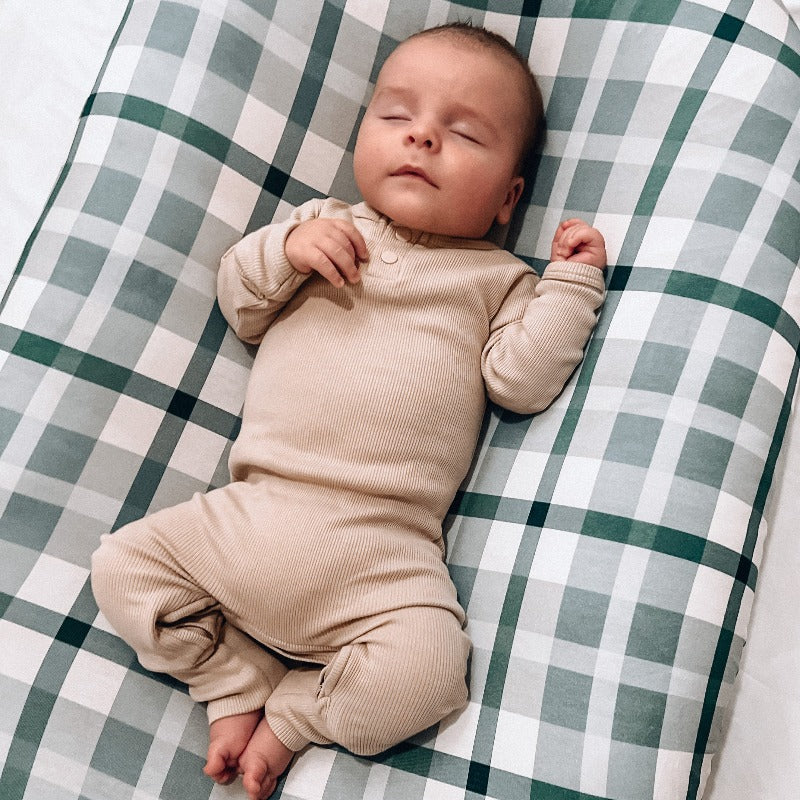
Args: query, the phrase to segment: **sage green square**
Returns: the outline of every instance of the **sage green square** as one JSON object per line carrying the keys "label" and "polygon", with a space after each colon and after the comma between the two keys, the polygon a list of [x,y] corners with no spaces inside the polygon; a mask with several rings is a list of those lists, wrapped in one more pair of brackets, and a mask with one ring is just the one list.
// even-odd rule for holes
{"label": "sage green square", "polygon": [[604,457],[609,460],[640,467],[647,467],[650,463],[664,423],[662,419],[642,415],[623,413],[618,414],[613,426]]}
{"label": "sage green square", "polygon": [[769,164],[774,163],[791,128],[791,122],[780,115],[754,104],[749,110],[732,144],[732,149],[761,160]]}
{"label": "sage green square", "polygon": [[657,392],[673,396],[678,384],[689,352],[684,347],[656,342],[643,342],[629,385],[630,388],[644,391]]}
{"label": "sage green square", "polygon": [[692,428],[688,431],[681,454],[675,471],[677,476],[687,478],[710,487],[720,488],[722,484],[732,449],[733,443],[719,436]]}
{"label": "sage green square", "polygon": [[547,673],[542,704],[541,721],[561,727],[579,731],[585,731],[593,680],[591,676],[579,673],[551,665]]}
{"label": "sage green square", "polygon": [[609,597],[592,591],[575,588],[569,586],[565,588],[556,630],[556,637],[568,641],[592,647],[599,647],[601,641],[609,604]]}
{"label": "sage green square", "polygon": [[122,223],[136,194],[140,184],[139,180],[131,175],[118,170],[103,167],[99,171],[96,179],[83,208],[83,212],[117,223]]}
{"label": "sage green square", "polygon": [[667,704],[668,695],[643,688],[624,685],[619,686],[612,730],[612,738],[617,741],[655,749],[659,747],[662,726]]}
{"label": "sage green square", "polygon": [[723,226],[736,231],[741,231],[744,227],[756,201],[761,191],[761,187],[747,181],[724,174],[717,174],[697,214],[697,220]]}
{"label": "sage green square", "polygon": [[179,56],[185,55],[198,15],[198,10],[174,2],[164,2],[159,6],[154,18],[152,27],[146,39],[146,46],[167,52]]}
{"label": "sage green square", "polygon": [[700,402],[717,408],[739,418],[744,416],[757,375],[755,372],[731,361],[721,358],[715,358],[700,396]]}
{"label": "sage green square", "polygon": [[649,661],[670,665],[674,662],[681,633],[683,618],[681,614],[646,604],[638,603],[634,612],[627,644],[626,655]]}

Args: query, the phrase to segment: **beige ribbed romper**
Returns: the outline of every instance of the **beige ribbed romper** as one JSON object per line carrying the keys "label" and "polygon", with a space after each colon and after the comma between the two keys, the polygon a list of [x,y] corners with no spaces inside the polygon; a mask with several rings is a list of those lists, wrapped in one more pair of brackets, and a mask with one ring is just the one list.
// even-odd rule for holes
{"label": "beige ribbed romper", "polygon": [[[93,587],[101,611],[149,669],[169,673],[188,684],[193,699],[208,702],[209,720],[264,707],[268,723],[285,746],[296,751],[309,742],[338,743],[359,754],[374,754],[428,727],[465,704],[468,639],[462,629],[464,616],[443,560],[442,520],[470,465],[488,394],[498,404],[525,414],[549,405],[579,362],[605,293],[601,270],[577,263],[551,263],[540,280],[524,263],[488,242],[447,238],[399,228],[363,203],[354,207],[330,200],[305,203],[287,221],[250,233],[223,256],[218,282],[220,308],[241,339],[260,344],[248,387],[241,431],[229,459],[233,483],[128,525],[104,539],[93,560]],[[365,237],[370,253],[359,284],[336,288],[318,276],[299,275],[285,258],[284,241],[293,226],[318,215],[350,219]]]}

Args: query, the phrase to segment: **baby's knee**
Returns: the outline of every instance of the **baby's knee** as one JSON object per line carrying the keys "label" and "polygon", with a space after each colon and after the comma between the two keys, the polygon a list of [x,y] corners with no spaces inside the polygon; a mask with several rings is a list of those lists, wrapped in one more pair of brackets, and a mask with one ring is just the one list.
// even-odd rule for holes
{"label": "baby's knee", "polygon": [[399,637],[395,647],[391,647],[382,653],[386,658],[377,658],[375,649],[356,647],[349,659],[339,684],[347,686],[343,694],[349,695],[348,702],[340,695],[334,705],[339,713],[333,715],[337,722],[334,738],[339,744],[359,755],[374,755],[434,725],[453,712],[465,707],[468,699],[467,668],[470,646],[469,639],[454,619],[452,624],[418,627],[413,636]]}
{"label": "baby's knee", "polygon": [[100,545],[91,558],[91,586],[98,608],[112,624],[123,624],[126,619],[135,613],[134,608],[138,606],[142,593],[142,578],[151,567],[142,547],[143,533],[135,523],[128,529],[124,528],[113,534],[102,535]]}
{"label": "baby's knee", "polygon": [[431,716],[436,716],[438,721],[454,711],[466,705],[468,697],[467,676],[467,668],[471,644],[469,639],[460,626],[453,625],[419,638],[410,654],[416,688],[413,693],[418,697],[418,705],[427,705],[431,710]]}

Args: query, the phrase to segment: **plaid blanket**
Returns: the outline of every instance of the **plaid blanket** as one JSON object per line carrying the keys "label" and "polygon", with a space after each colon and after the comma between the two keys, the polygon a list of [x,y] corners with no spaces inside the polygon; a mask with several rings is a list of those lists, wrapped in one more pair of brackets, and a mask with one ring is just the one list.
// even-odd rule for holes
{"label": "plaid blanket", "polygon": [[766,524],[762,516],[797,379],[800,338],[800,195],[798,191],[800,36],[771,0],[723,3],[554,0],[547,2],[136,0],[130,3],[94,91],[87,101],[72,151],[0,308],[0,695],[1,798],[176,800],[244,796],[240,785],[216,788],[201,773],[208,736],[203,709],[191,702],[181,685],[143,670],[96,609],[88,581],[90,556],[101,536],[132,519],[228,481],[225,458],[235,435],[252,352],[230,333],[214,302],[215,266],[228,245],[314,195],[356,200],[351,170],[353,135],[377,69],[396,42],[423,27],[459,17],[495,28],[529,55],[547,101],[548,134],[508,245],[537,270],[544,264],[552,231],[564,216],[582,215],[605,232],[611,253],[609,300],[582,367],[553,406],[533,419],[489,409],[476,461],[446,520],[449,563],[474,641],[468,709],[379,757],[364,760],[336,748],[311,747],[300,754],[277,794],[290,800],[333,798],[607,800],[698,798],[703,790],[743,646]]}

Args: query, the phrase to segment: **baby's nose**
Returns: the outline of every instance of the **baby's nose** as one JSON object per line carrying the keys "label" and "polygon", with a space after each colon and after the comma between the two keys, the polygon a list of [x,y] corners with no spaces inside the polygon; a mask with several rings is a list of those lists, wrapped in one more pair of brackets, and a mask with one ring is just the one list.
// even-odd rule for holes
{"label": "baby's nose", "polygon": [[439,137],[434,125],[428,124],[421,120],[416,120],[412,124],[407,134],[407,144],[424,149],[434,150],[438,148],[439,144]]}
{"label": "baby's nose", "polygon": [[433,147],[433,142],[431,137],[427,137],[423,135],[417,134],[408,134],[408,143],[417,145],[420,147],[427,148],[429,149]]}

